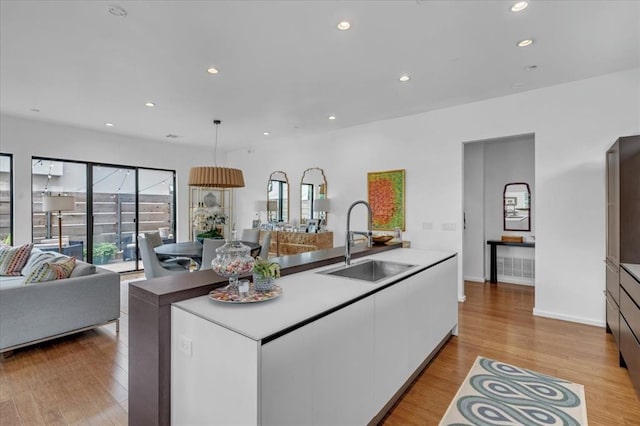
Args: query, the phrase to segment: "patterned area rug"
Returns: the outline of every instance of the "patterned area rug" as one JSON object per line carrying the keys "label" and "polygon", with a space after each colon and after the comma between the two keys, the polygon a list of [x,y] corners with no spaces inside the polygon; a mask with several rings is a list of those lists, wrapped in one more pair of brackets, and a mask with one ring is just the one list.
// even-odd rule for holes
{"label": "patterned area rug", "polygon": [[584,386],[486,358],[478,357],[457,393],[440,423],[441,426],[479,425],[483,426],[530,425],[542,425],[587,426],[586,406],[584,402]]}

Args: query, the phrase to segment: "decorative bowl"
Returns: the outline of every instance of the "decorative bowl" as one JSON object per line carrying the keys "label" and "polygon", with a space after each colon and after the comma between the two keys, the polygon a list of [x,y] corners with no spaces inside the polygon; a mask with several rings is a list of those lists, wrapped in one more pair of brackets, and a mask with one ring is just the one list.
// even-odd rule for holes
{"label": "decorative bowl", "polygon": [[372,238],[372,241],[376,244],[384,244],[394,238],[392,237],[394,236],[386,235],[381,235],[377,236],[373,236]]}

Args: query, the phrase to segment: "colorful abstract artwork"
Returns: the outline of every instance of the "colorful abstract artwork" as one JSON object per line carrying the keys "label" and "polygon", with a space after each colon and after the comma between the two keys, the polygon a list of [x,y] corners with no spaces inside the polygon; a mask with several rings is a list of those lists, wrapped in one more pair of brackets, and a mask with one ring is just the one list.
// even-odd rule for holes
{"label": "colorful abstract artwork", "polygon": [[398,228],[405,232],[405,169],[400,170],[396,170],[368,173],[368,201],[371,207],[373,214],[373,230],[391,230]]}

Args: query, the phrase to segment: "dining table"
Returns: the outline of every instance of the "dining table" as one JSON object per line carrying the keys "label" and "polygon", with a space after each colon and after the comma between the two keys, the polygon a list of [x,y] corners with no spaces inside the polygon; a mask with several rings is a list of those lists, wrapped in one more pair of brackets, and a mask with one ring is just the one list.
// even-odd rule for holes
{"label": "dining table", "polygon": [[[203,244],[198,241],[189,241],[187,242],[169,243],[158,246],[154,248],[155,254],[177,257],[187,257],[193,259],[199,266],[202,261]],[[261,244],[247,241],[239,241],[243,244],[249,247],[251,256],[254,257],[258,256],[261,248]]]}

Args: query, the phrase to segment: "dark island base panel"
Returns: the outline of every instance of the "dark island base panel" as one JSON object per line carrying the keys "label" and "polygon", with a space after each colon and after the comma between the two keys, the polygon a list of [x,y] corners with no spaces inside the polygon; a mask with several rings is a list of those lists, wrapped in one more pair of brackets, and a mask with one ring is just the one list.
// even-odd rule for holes
{"label": "dark island base panel", "polygon": [[[129,287],[129,402],[128,419],[130,425],[170,425],[171,327],[170,307],[172,303],[205,295],[214,289],[226,285],[229,281],[210,270],[205,270],[182,275],[175,275],[133,283]],[[288,275],[344,261],[344,246],[335,248],[273,258],[281,265],[281,275]],[[394,249],[401,248],[401,243],[371,247],[357,246],[351,251],[353,259]]]}

